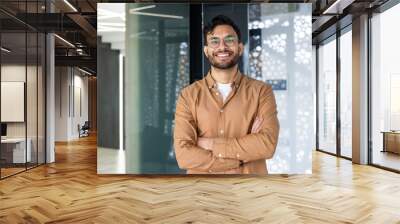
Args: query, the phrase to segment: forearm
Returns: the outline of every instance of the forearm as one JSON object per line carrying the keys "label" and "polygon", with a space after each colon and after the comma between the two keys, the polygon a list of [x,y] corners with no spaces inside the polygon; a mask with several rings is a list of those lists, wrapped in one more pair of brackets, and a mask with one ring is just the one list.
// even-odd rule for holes
{"label": "forearm", "polygon": [[258,133],[254,133],[246,135],[242,137],[236,138],[217,138],[213,139],[213,143],[212,150],[215,157],[222,158],[226,158],[242,160],[245,162],[257,160],[262,159],[267,159],[271,158],[274,154],[278,141],[279,125],[277,118],[273,117],[274,118],[267,120],[268,124]]}
{"label": "forearm", "polygon": [[231,138],[218,138],[214,139],[212,150],[214,155],[220,158],[229,158],[241,160],[245,162],[263,159],[268,159],[273,157],[278,142],[279,130],[279,122],[277,116],[277,111],[275,99],[271,86],[264,86],[261,90],[260,94],[259,105],[257,116],[263,120],[259,130],[255,133],[248,134],[244,136]]}
{"label": "forearm", "polygon": [[239,167],[240,163],[238,159],[220,158],[214,157],[212,152],[199,147],[194,145],[189,141],[181,140],[177,139],[175,142],[175,147],[176,157],[178,164],[181,169],[190,170],[220,172],[227,171]]}

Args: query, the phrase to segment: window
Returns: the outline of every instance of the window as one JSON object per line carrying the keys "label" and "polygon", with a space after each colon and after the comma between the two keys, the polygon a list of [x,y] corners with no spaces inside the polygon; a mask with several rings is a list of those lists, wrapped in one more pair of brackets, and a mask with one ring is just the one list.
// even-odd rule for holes
{"label": "window", "polygon": [[372,27],[372,50],[371,99],[371,112],[372,162],[373,164],[393,169],[400,170],[400,107],[399,103],[400,89],[400,65],[398,61],[398,52],[400,52],[400,46],[398,42],[400,35],[397,29],[393,29],[398,26],[398,21],[400,21],[400,5],[397,5],[379,14],[375,14],[371,19]]}
{"label": "window", "polygon": [[344,30],[342,35],[340,37],[340,123],[340,144],[341,156],[352,158],[352,38],[351,25],[348,28]]}
{"label": "window", "polygon": [[336,96],[337,93],[336,88],[337,77],[336,66],[336,35],[330,38],[318,48],[318,93],[318,116],[319,120],[318,127],[318,149],[328,152],[336,154]]}

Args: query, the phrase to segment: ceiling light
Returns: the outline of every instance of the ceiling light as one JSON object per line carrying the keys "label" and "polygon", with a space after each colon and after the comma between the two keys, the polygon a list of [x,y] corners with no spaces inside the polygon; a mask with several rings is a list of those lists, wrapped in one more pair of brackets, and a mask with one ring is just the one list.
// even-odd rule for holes
{"label": "ceiling light", "polygon": [[85,70],[78,67],[77,66],[78,70],[79,70],[84,73],[90,76],[91,76],[93,75],[89,72]]}
{"label": "ceiling light", "polygon": [[1,51],[3,51],[7,53],[10,53],[12,51],[6,48],[2,47],[1,46]]}
{"label": "ceiling light", "polygon": [[98,21],[112,18],[119,18],[123,21],[125,21],[125,11],[123,10],[120,12],[115,12],[108,10],[100,8],[98,8],[98,18],[97,16]]}
{"label": "ceiling light", "polygon": [[168,18],[179,19],[183,19],[183,16],[170,15],[166,14],[151,13],[141,12],[133,11],[135,12],[130,12],[130,14],[143,15],[150,16],[161,17]]}
{"label": "ceiling light", "polygon": [[64,0],[64,1],[73,11],[78,12],[78,10],[69,2],[67,1],[69,0]]}
{"label": "ceiling light", "polygon": [[133,8],[129,10],[129,13],[135,12],[141,10],[152,8],[154,8],[157,6],[155,5],[148,5],[150,6],[146,6],[135,8]]}
{"label": "ceiling light", "polygon": [[125,28],[121,28],[105,27],[99,26],[97,31],[101,33],[102,32],[125,32],[126,30]]}
{"label": "ceiling light", "polygon": [[108,26],[121,27],[125,27],[126,25],[125,23],[121,23],[107,22],[103,22],[101,21],[97,24],[100,26]]}
{"label": "ceiling light", "polygon": [[75,45],[74,45],[65,39],[60,36],[56,34],[53,35],[68,45],[74,48],[75,48]]}
{"label": "ceiling light", "polygon": [[343,10],[354,2],[356,0],[337,0],[326,9],[324,11],[322,14],[339,14],[343,13]]}

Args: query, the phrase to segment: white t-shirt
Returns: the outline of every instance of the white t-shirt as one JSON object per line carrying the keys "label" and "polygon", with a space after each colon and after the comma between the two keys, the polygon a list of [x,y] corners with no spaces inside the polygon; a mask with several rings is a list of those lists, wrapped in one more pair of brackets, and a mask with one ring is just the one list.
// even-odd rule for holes
{"label": "white t-shirt", "polygon": [[223,84],[225,83],[217,83],[217,87],[219,91],[223,98],[224,103],[225,101],[229,95],[232,89],[231,84],[232,83]]}

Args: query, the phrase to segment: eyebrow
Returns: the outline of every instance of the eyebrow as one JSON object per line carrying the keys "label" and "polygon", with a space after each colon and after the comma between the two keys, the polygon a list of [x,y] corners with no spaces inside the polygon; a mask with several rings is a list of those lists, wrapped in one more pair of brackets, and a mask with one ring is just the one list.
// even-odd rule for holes
{"label": "eyebrow", "polygon": [[[210,39],[221,39],[219,37],[215,36],[211,36]],[[230,37],[236,37],[232,34],[228,34],[228,35],[223,38]]]}

